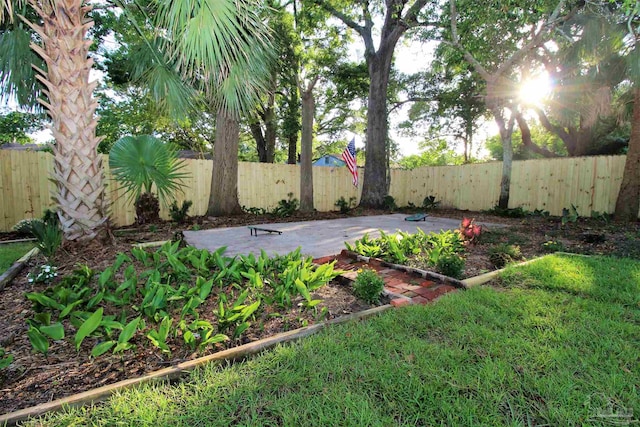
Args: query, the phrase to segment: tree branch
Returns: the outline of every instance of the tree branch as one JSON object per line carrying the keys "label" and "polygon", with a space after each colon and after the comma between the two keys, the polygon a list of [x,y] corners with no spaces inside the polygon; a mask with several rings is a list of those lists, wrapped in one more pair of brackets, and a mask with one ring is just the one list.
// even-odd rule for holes
{"label": "tree branch", "polygon": [[536,112],[543,127],[549,131],[555,134],[562,139],[566,145],[569,140],[570,136],[564,128],[552,124],[542,109],[538,107],[533,107],[534,111]]}
{"label": "tree branch", "polygon": [[422,97],[409,97],[408,99],[401,101],[393,102],[393,107],[389,110],[389,114],[390,113],[399,108],[405,104],[413,102],[423,102],[436,101],[432,98]]}
{"label": "tree branch", "polygon": [[492,78],[491,74],[484,68],[480,62],[475,59],[472,54],[462,47],[459,37],[457,29],[457,12],[455,2],[455,0],[450,0],[450,16],[451,24],[452,42],[453,46],[462,51],[463,55],[467,61],[485,81],[490,81]]}
{"label": "tree branch", "polygon": [[365,27],[358,24],[350,18],[345,14],[339,11],[332,6],[326,1],[318,0],[314,0],[314,3],[335,17],[341,20],[343,23],[357,32],[364,38]]}
{"label": "tree branch", "polygon": [[550,16],[540,27],[536,34],[534,33],[530,41],[517,51],[499,67],[495,74],[500,75],[509,70],[513,65],[515,63],[520,60],[532,50],[539,45],[540,45],[545,35],[549,33],[552,28],[560,21],[558,17],[563,6],[564,6],[565,0],[560,0],[556,6],[556,7]]}
{"label": "tree branch", "polygon": [[521,131],[522,139],[523,146],[527,149],[533,152],[541,155],[547,158],[555,157],[559,157],[557,154],[543,147],[539,146],[532,141],[530,129],[526,121],[520,112],[517,112],[515,116],[519,127]]}

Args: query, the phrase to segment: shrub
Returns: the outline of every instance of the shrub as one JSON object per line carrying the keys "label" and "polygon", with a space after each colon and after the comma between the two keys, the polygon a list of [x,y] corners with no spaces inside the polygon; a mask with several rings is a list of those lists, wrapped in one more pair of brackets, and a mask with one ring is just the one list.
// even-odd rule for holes
{"label": "shrub", "polygon": [[173,221],[180,223],[184,222],[188,217],[188,209],[192,206],[193,202],[189,200],[184,200],[181,207],[178,207],[177,202],[174,200],[170,207],[170,215]]}
{"label": "shrub", "polygon": [[354,283],[354,294],[359,298],[371,304],[378,302],[381,294],[384,288],[384,281],[375,271],[366,269],[359,273]]}
{"label": "shrub", "polygon": [[577,207],[574,205],[572,203],[570,208],[563,208],[562,212],[561,223],[563,226],[570,222],[572,223],[576,223],[579,217],[579,215],[577,211]]}
{"label": "shrub", "polygon": [[459,279],[462,278],[463,273],[465,265],[465,260],[460,256],[453,253],[449,253],[439,256],[436,262],[436,267],[437,271],[446,276],[455,278]]}
{"label": "shrub", "polygon": [[392,211],[396,209],[397,209],[397,205],[393,196],[389,195],[388,195],[384,197],[383,202],[384,209]]}
{"label": "shrub", "polygon": [[334,205],[339,208],[340,212],[342,213],[346,213],[350,211],[355,205],[356,197],[350,197],[348,201],[342,196],[335,202],[335,204]]}
{"label": "shrub", "polygon": [[440,202],[435,200],[435,196],[430,195],[424,198],[422,206],[425,210],[430,210],[438,208]]}
{"label": "shrub", "polygon": [[512,218],[523,218],[527,216],[531,215],[531,212],[521,207],[513,208],[502,208],[497,205],[490,209],[486,212],[497,216]]}
{"label": "shrub", "polygon": [[283,199],[279,201],[277,207],[273,210],[273,214],[280,217],[287,217],[292,215],[299,207],[299,202],[297,198],[293,198],[293,193],[288,193],[288,199]]}
{"label": "shrub", "polygon": [[255,207],[250,207],[242,206],[243,211],[253,215],[263,215],[268,213],[267,209]]}
{"label": "shrub", "polygon": [[501,243],[489,249],[489,258],[493,265],[497,268],[503,268],[506,264],[520,260],[524,258],[522,254],[519,246],[515,245],[510,245],[505,243]]}
{"label": "shrub", "polygon": [[37,244],[36,245],[45,257],[50,258],[54,255],[62,243],[62,232],[59,227],[58,223],[47,223],[40,221],[32,223],[32,233],[37,240]]}

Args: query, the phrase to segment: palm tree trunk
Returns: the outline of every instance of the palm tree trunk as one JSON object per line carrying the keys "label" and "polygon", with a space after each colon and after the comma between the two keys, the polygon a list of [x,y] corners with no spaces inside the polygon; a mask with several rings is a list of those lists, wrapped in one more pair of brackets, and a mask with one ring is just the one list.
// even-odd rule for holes
{"label": "palm tree trunk", "polygon": [[47,65],[47,71],[39,70],[38,78],[45,87],[46,100],[39,100],[52,118],[52,130],[56,143],[53,149],[55,161],[53,177],[57,186],[56,200],[58,204],[58,212],[65,239],[82,241],[94,239],[105,226],[105,188],[103,178],[102,159],[97,150],[100,140],[95,131],[97,123],[95,112],[97,104],[92,95],[97,83],[89,83],[89,73],[94,61],[88,56],[91,41],[86,38],[87,31],[94,23],[86,17],[90,7],[84,6],[82,0],[30,0],[31,5],[43,20],[42,27],[26,22],[40,35],[42,46],[32,44],[32,48],[43,58]]}

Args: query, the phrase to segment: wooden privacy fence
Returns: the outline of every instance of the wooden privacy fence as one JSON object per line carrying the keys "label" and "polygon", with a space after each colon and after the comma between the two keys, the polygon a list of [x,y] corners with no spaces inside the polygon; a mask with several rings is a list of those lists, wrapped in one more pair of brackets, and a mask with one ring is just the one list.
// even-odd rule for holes
{"label": "wooden privacy fence", "polygon": [[[547,210],[553,215],[562,215],[562,209],[573,204],[577,207],[580,215],[590,215],[592,211],[611,213],[614,208],[624,166],[625,156],[589,157],[514,161],[510,197],[510,207]],[[412,171],[392,170],[390,193],[400,207],[412,203],[420,206],[425,196],[432,195],[444,206],[467,210],[485,210],[495,206],[498,200],[501,175],[501,162],[457,166],[424,167]],[[49,153],[7,150],[0,150],[0,231],[9,231],[20,219],[40,217],[45,209],[53,206],[51,195],[56,187],[49,180],[53,167],[53,158]],[[238,193],[240,204],[246,207],[273,208],[290,193],[299,198],[299,165],[240,163],[238,174]],[[335,203],[340,197],[359,199],[361,190],[352,186],[349,171],[344,167],[314,167],[314,204],[318,211],[336,210]],[[177,196],[179,202],[186,199],[193,201],[190,215],[205,215],[209,197],[212,161],[187,159],[185,168],[190,177],[184,180],[184,193]],[[134,222],[135,217],[133,208],[115,182],[111,180],[106,155],[104,161],[113,224],[125,226]],[[168,219],[168,209],[163,205],[161,215]]]}

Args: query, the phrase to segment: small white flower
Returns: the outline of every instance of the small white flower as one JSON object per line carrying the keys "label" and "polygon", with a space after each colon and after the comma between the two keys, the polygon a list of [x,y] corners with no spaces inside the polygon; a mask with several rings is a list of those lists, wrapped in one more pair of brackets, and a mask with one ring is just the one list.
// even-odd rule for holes
{"label": "small white flower", "polygon": [[44,266],[44,271],[47,273],[49,273],[51,269],[50,266],[46,265],[48,266]]}
{"label": "small white flower", "polygon": [[28,282],[31,283],[35,282],[34,281],[34,279],[32,278],[28,278]]}

